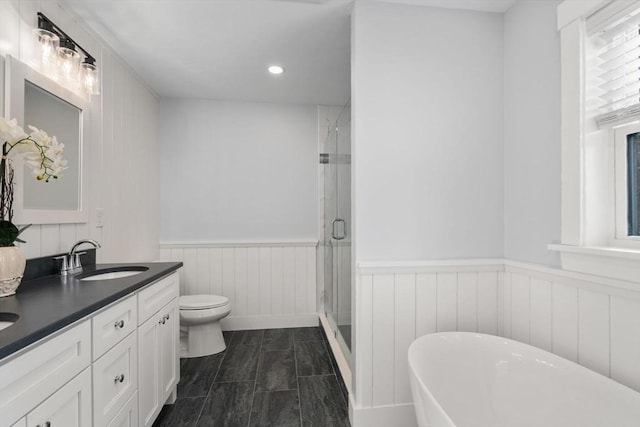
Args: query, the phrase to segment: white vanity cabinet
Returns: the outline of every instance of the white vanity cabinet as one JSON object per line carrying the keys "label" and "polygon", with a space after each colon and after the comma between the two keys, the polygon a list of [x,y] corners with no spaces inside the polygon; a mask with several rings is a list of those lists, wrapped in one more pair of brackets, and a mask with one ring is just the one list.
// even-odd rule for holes
{"label": "white vanity cabinet", "polygon": [[[42,414],[48,413],[48,406],[43,405],[62,399],[63,403],[71,404],[66,398],[67,394],[78,395],[76,412],[84,417],[88,414],[89,418],[82,424],[74,424],[70,419],[68,424],[63,423],[57,424],[64,427],[76,425],[86,426],[91,424],[91,375],[89,367],[91,360],[91,332],[90,321],[85,320],[54,337],[28,350],[24,353],[0,366],[0,427],[11,427],[22,418],[26,416],[27,425],[32,426],[31,420],[35,419],[32,411],[38,410]],[[86,391],[85,382],[72,380],[81,372],[88,377],[89,389]],[[48,421],[42,418],[41,427]],[[71,389],[63,387],[72,383]],[[50,413],[58,417],[64,415]]]}
{"label": "white vanity cabinet", "polygon": [[133,396],[129,400],[114,417],[107,427],[138,427],[138,396],[136,391]]}
{"label": "white vanity cabinet", "polygon": [[33,344],[27,349],[0,362],[0,427],[128,427],[151,426],[165,403],[175,401],[179,371],[179,274],[174,272],[67,327],[62,331]]}
{"label": "white vanity cabinet", "polygon": [[27,416],[14,423],[12,427],[81,427],[90,425],[91,419],[91,378],[90,369],[86,368],[81,374],[77,376],[30,412]]}
{"label": "white vanity cabinet", "polygon": [[66,384],[60,389],[30,412],[26,417],[27,427],[84,427],[91,424],[91,372],[90,368],[86,368],[83,372]]}
{"label": "white vanity cabinet", "polygon": [[92,317],[93,357],[93,427],[106,427],[136,392],[138,383],[137,370],[137,296],[133,295],[109,306]]}
{"label": "white vanity cabinet", "polygon": [[136,330],[137,324],[137,299],[136,295],[132,295],[111,305],[106,309],[96,314],[92,317],[93,359],[95,361],[116,344]]}
{"label": "white vanity cabinet", "polygon": [[141,291],[138,296],[139,318],[138,336],[139,408],[139,427],[151,427],[165,402],[171,397],[171,404],[175,398],[176,385],[179,379],[179,287],[178,274],[174,274]]}
{"label": "white vanity cabinet", "polygon": [[137,373],[137,335],[133,332],[93,364],[94,413],[93,427],[105,427],[126,404],[136,391],[138,382]]}

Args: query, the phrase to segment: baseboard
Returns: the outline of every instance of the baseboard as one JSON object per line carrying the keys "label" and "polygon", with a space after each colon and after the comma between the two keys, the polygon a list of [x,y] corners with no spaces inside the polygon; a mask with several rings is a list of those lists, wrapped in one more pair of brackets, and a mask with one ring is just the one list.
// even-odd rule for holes
{"label": "baseboard", "polygon": [[314,313],[313,314],[291,315],[259,316],[229,317],[222,319],[221,324],[223,330],[244,330],[269,329],[299,327],[316,327],[320,324],[318,314]]}
{"label": "baseboard", "polygon": [[362,408],[354,407],[352,413],[352,427],[387,427],[391,426],[398,427],[418,427],[413,404],[400,404],[398,405],[381,406],[368,408]]}

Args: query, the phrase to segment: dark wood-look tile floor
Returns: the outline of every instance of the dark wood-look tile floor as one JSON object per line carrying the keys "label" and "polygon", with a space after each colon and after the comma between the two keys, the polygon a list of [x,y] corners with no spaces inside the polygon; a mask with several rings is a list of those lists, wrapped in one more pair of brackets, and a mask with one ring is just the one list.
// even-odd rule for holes
{"label": "dark wood-look tile floor", "polygon": [[181,378],[178,388],[178,399],[174,405],[166,405],[155,422],[154,427],[308,427],[349,427],[345,389],[321,328],[291,328],[246,331],[224,332],[227,350],[217,355],[181,360]]}

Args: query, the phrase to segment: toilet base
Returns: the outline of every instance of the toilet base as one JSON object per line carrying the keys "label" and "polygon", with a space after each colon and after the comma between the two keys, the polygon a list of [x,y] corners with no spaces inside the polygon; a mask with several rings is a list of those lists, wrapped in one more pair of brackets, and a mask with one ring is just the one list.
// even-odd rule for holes
{"label": "toilet base", "polygon": [[226,346],[219,321],[197,325],[185,326],[181,325],[180,330],[180,358],[192,358],[205,356],[219,353],[225,350]]}

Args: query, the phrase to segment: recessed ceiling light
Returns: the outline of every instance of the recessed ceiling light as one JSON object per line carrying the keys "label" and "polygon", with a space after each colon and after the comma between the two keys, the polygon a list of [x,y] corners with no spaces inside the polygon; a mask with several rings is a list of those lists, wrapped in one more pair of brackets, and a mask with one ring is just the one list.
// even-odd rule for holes
{"label": "recessed ceiling light", "polygon": [[273,65],[268,67],[268,71],[273,74],[278,75],[284,73],[284,71],[285,71],[283,67],[278,65]]}

